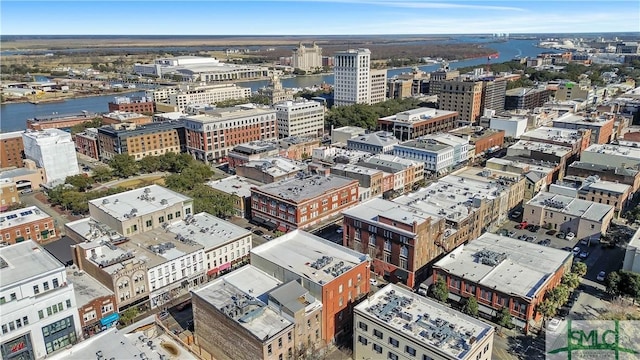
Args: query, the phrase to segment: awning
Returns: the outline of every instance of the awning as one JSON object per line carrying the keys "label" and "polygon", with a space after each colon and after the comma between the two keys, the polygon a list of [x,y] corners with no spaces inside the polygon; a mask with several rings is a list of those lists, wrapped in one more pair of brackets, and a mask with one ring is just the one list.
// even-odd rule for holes
{"label": "awning", "polygon": [[26,239],[23,237],[19,237],[15,239],[15,242],[18,243],[23,241]]}
{"label": "awning", "polygon": [[43,230],[42,232],[41,230],[41,235],[47,235],[49,234],[49,230]]}
{"label": "awning", "polygon": [[404,270],[400,269],[396,269],[394,273],[395,277],[401,280],[407,280],[408,276],[408,272]]}
{"label": "awning", "polygon": [[287,232],[287,227],[285,225],[281,225],[277,227],[277,230],[285,233]]}
{"label": "awning", "polygon": [[231,262],[224,264],[219,267],[219,270],[222,271],[227,269],[231,267],[231,263],[229,263]]}
{"label": "awning", "polygon": [[111,324],[119,319],[119,314],[117,313],[113,313],[109,315],[108,315],[100,320],[101,325],[106,326],[110,325]]}
{"label": "awning", "polygon": [[453,300],[457,302],[460,302],[461,300],[461,296],[458,295],[453,293],[449,292],[449,296],[448,294],[449,299]]}
{"label": "awning", "polygon": [[492,308],[487,306],[480,303],[478,303],[478,310],[482,312],[489,315],[494,316],[496,315],[496,310]]}
{"label": "awning", "polygon": [[208,270],[207,275],[210,276],[211,276],[219,272],[219,268],[215,267],[217,268],[215,268]]}

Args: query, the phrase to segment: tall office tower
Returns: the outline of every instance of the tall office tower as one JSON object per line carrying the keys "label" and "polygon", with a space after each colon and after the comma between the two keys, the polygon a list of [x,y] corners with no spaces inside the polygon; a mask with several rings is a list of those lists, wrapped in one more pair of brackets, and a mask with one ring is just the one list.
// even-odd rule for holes
{"label": "tall office tower", "polygon": [[481,115],[481,108],[483,88],[482,81],[446,81],[443,85],[438,100],[439,108],[443,110],[452,111],[457,111],[459,115],[456,120],[457,123],[473,124],[477,122]]}
{"label": "tall office tower", "polygon": [[484,109],[490,109],[498,111],[504,110],[507,85],[507,81],[503,78],[490,78],[486,79],[483,79],[482,107],[481,111],[484,111]]}
{"label": "tall office tower", "polygon": [[366,104],[370,104],[371,89],[370,66],[371,53],[369,49],[360,48],[356,50],[352,49],[336,53],[334,61],[334,105],[337,106],[349,105],[359,103]]}
{"label": "tall office tower", "polygon": [[369,104],[376,104],[374,103],[382,102],[386,100],[386,95],[387,69],[381,69],[379,70],[371,70],[370,73],[371,80],[370,85],[370,99]]}

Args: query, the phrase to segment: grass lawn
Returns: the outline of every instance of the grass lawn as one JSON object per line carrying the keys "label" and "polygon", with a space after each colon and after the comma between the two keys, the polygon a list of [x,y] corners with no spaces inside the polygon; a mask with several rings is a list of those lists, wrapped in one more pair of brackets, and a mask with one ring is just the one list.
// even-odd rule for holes
{"label": "grass lawn", "polygon": [[155,177],[150,177],[143,179],[139,179],[127,180],[113,185],[115,186],[127,188],[138,188],[149,185],[154,184],[160,185],[164,185],[164,177],[159,175]]}

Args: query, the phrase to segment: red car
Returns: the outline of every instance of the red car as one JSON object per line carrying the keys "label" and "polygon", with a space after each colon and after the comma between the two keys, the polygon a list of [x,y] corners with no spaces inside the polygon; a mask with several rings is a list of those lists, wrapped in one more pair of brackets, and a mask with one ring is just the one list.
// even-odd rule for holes
{"label": "red car", "polygon": [[527,228],[525,227],[529,224],[527,222],[523,222],[519,224],[514,228],[518,229],[522,229]]}

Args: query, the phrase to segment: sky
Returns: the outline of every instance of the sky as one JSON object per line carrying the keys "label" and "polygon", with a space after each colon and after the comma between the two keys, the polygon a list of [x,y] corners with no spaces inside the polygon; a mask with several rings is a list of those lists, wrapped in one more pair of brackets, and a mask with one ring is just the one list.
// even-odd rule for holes
{"label": "sky", "polygon": [[169,1],[161,0],[133,1],[119,0],[113,1],[1,0],[0,5],[0,34],[5,35],[263,35],[354,35],[377,34],[452,34],[633,32],[640,32],[640,0],[533,0],[488,1],[472,0],[455,1],[439,0],[352,0],[214,1]]}

